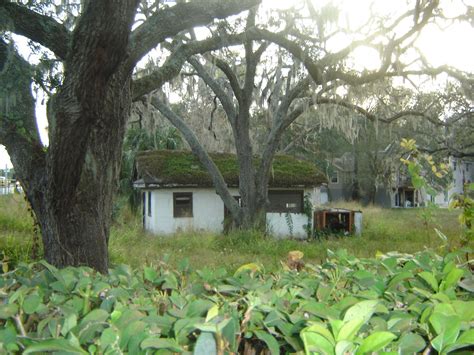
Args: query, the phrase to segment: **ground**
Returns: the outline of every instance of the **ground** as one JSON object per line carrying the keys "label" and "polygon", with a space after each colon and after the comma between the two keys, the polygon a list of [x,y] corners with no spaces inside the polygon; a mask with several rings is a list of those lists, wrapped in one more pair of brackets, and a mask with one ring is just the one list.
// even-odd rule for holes
{"label": "ground", "polygon": [[[179,234],[173,237],[159,237],[144,233],[141,227],[141,217],[133,215],[124,203],[118,202],[110,238],[110,250],[111,266],[125,262],[135,268],[146,264],[156,265],[164,261],[176,266],[186,258],[193,269],[214,268],[223,267],[231,271],[246,263],[259,263],[268,271],[275,271],[291,250],[301,250],[304,254],[304,260],[313,263],[319,263],[327,257],[327,250],[347,249],[351,254],[360,257],[374,257],[377,252],[388,252],[393,251],[413,253],[430,247],[439,253],[443,253],[443,242],[433,228],[437,228],[446,235],[451,246],[458,246],[460,230],[457,218],[460,212],[443,209],[437,210],[433,221],[426,227],[421,216],[423,209],[383,209],[375,207],[362,207],[352,204],[338,204],[337,207],[361,208],[363,212],[363,232],[361,237],[331,238],[306,242],[291,240],[276,240],[249,232],[234,233],[227,236],[206,234],[193,232]],[[12,261],[30,261],[33,242],[33,221],[21,195],[0,196],[0,250]]]}

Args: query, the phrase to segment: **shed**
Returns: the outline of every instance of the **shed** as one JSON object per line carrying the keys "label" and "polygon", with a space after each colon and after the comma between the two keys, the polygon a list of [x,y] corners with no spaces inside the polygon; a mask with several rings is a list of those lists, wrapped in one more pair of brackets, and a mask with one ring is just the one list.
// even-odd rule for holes
{"label": "shed", "polygon": [[[196,157],[190,151],[174,151],[158,150],[141,152],[136,156],[136,180],[133,185],[142,192],[143,200],[144,228],[155,234],[171,234],[184,230],[223,232],[225,222],[226,210],[220,197],[214,189],[211,177]],[[322,196],[321,185],[326,182],[325,176],[317,169],[313,163],[288,156],[281,155],[275,157],[272,167],[272,172],[269,184],[269,207],[267,211],[267,230],[278,237],[289,237],[305,238],[307,233],[305,227],[308,223],[308,218],[303,212],[305,195],[309,198],[313,205],[320,205],[321,201],[326,201],[328,196]],[[209,154],[223,176],[233,196],[239,201],[238,179],[238,163],[235,155],[224,153]]]}
{"label": "shed", "polygon": [[314,211],[313,218],[313,222],[316,231],[324,231],[338,233],[346,233],[350,234],[361,235],[362,231],[362,212],[360,211],[338,208],[328,208],[326,209],[319,209]]}

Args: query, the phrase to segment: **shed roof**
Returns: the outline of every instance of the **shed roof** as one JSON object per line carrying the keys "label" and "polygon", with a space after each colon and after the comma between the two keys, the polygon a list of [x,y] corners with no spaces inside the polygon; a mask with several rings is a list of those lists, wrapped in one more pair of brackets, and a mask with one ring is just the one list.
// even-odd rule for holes
{"label": "shed roof", "polygon": [[[136,157],[137,180],[134,185],[138,187],[164,188],[169,187],[212,187],[213,183],[209,174],[197,158],[189,151],[156,150],[139,152]],[[296,187],[311,187],[318,186],[327,181],[325,176],[319,171],[313,163],[284,155],[277,155],[273,161],[271,175],[269,183],[270,187],[279,187],[283,188]],[[223,176],[228,186],[238,186],[238,164],[236,155],[225,153],[210,153],[211,157]]]}

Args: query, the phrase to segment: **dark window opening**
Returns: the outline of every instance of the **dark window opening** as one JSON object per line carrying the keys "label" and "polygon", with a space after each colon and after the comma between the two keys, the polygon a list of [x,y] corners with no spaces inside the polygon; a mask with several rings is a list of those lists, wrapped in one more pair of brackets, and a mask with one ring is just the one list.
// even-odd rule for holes
{"label": "dark window opening", "polygon": [[303,191],[270,190],[268,193],[268,198],[270,202],[268,209],[268,212],[287,213],[285,212],[294,213],[303,213]]}
{"label": "dark window opening", "polygon": [[173,193],[173,214],[174,218],[187,217],[193,217],[193,213],[192,194],[191,192],[183,192],[181,193]]}
{"label": "dark window opening", "polygon": [[333,183],[337,184],[339,180],[338,177],[338,173],[337,171],[332,173],[330,178],[330,182]]}
{"label": "dark window opening", "polygon": [[150,216],[151,218],[152,214],[151,199],[151,192],[148,192],[148,216]]}

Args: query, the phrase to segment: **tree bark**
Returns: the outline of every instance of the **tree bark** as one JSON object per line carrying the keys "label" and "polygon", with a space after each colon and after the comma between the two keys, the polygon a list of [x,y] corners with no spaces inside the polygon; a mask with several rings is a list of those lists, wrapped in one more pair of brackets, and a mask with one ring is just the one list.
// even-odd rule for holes
{"label": "tree bark", "polygon": [[[48,104],[49,137],[50,144],[48,148],[42,146],[36,125],[34,98],[31,93],[33,70],[8,44],[0,39],[0,143],[5,145],[41,228],[46,260],[57,267],[87,265],[101,272],[108,272],[108,240],[113,196],[117,184],[124,131],[132,101],[131,86],[131,72],[140,58],[161,42],[183,30],[237,13],[257,4],[259,0],[232,0],[223,4],[214,0],[189,4],[181,4],[159,11],[134,31],[131,30],[139,0],[124,0],[119,3],[111,0],[87,2],[73,30],[69,31],[54,19],[37,13],[25,6],[8,1],[0,1],[0,18],[4,28],[25,36],[47,47],[63,62],[64,70],[63,81]],[[189,54],[207,50],[207,46],[221,46],[214,39],[186,47]],[[174,70],[164,67],[162,78],[167,81],[177,74],[183,62]],[[148,86],[147,91],[153,90],[157,86]]]}

